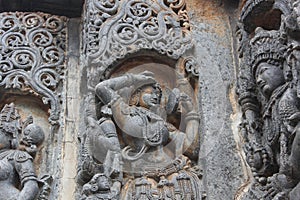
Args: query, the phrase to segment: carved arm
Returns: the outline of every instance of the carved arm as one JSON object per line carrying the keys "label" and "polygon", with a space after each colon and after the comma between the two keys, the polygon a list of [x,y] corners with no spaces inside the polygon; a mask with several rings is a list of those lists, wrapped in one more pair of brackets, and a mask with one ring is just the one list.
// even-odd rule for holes
{"label": "carved arm", "polygon": [[38,193],[39,189],[38,187],[36,175],[34,169],[32,158],[27,152],[17,151],[15,154],[15,168],[17,172],[19,175],[22,187],[21,191],[19,195],[18,200],[31,200],[35,199],[35,198]]}
{"label": "carved arm", "polygon": [[116,91],[126,87],[134,86],[132,87],[138,88],[145,84],[152,84],[156,83],[155,79],[153,77],[153,73],[145,71],[146,72],[144,72],[140,74],[127,74],[123,76],[118,77],[103,81],[96,86],[95,91],[97,95],[105,105],[106,104],[110,103],[116,96],[119,96]]}
{"label": "carved arm", "polygon": [[23,187],[19,195],[18,200],[31,200],[35,199],[35,198],[38,193],[39,188],[38,187],[37,181],[33,180],[29,180],[25,182]]}

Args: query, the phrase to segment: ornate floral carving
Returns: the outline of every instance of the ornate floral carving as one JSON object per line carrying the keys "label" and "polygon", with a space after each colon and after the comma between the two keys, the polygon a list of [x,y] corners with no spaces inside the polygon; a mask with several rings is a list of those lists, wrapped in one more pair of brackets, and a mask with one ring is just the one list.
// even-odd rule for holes
{"label": "ornate floral carving", "polygon": [[63,73],[65,65],[65,58],[66,30],[65,28],[66,18],[40,13],[25,13],[18,12],[14,13],[0,13],[0,86],[7,88],[13,88],[18,89],[24,92],[28,91],[41,96],[45,104],[50,104],[51,111],[49,121],[56,124],[59,117],[59,93],[58,88],[63,78]]}
{"label": "ornate floral carving", "polygon": [[199,67],[198,63],[195,59],[194,57],[190,56],[191,57],[184,58],[184,64],[186,72],[192,76],[197,77],[199,77]]}
{"label": "ornate floral carving", "polygon": [[124,1],[115,0],[111,1],[91,0],[87,2],[85,18],[86,21],[84,31],[84,51],[88,58],[90,63],[97,65],[97,73],[101,74],[113,63],[119,59],[123,58],[129,54],[137,52],[144,49],[148,50],[152,49],[171,58],[178,59],[186,50],[191,48],[192,45],[189,21],[184,0],[162,1],[164,0],[154,1],[149,0],[145,1],[128,0]]}

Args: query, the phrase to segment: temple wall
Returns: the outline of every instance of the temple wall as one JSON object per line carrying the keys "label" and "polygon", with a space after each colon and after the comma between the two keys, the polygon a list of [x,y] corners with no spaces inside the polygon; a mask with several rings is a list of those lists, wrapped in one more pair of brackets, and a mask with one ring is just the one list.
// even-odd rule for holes
{"label": "temple wall", "polygon": [[[151,37],[147,38],[150,42],[143,47],[124,44],[126,55],[120,55],[123,47],[118,47],[104,55],[96,51],[101,48],[102,40],[110,42],[109,37],[114,37],[109,34],[99,40],[95,46],[90,45],[94,31],[99,32],[103,27],[108,33],[113,25],[109,25],[117,14],[112,11],[109,15],[101,15],[101,22],[92,21],[86,4],[83,5],[81,15],[62,18],[65,28],[64,44],[60,43],[61,38],[57,39],[51,46],[65,45],[62,54],[50,54],[50,61],[44,61],[41,66],[46,65],[64,55],[64,61],[60,62],[61,69],[55,69],[59,77],[55,86],[46,83],[47,87],[41,89],[33,84],[16,89],[11,85],[6,87],[1,78],[1,106],[13,102],[21,114],[21,118],[24,122],[27,116],[32,115],[35,122],[41,126],[46,134],[45,140],[39,150],[34,162],[39,178],[43,173],[51,176],[53,180],[49,184],[50,190],[45,196],[37,199],[83,199],[84,195],[93,195],[92,191],[84,193],[84,184],[90,183],[91,178],[80,186],[78,182],[79,173],[88,171],[90,166],[84,164],[87,158],[95,159],[91,152],[87,152],[90,147],[86,141],[89,136],[95,128],[89,124],[88,117],[93,116],[97,122],[100,119],[97,106],[97,100],[94,88],[98,83],[126,73],[135,72],[131,65],[141,66],[144,58],[146,63],[158,63],[162,66],[167,66],[174,71],[183,69],[184,76],[189,80],[196,97],[193,107],[197,107],[197,113],[200,119],[198,129],[200,149],[194,148],[195,153],[199,150],[198,158],[189,158],[193,167],[199,170],[197,176],[187,169],[188,164],[169,176],[188,171],[189,177],[185,180],[196,180],[197,184],[191,181],[190,191],[199,193],[196,199],[221,200],[240,199],[250,186],[252,176],[249,167],[246,163],[243,148],[243,140],[239,128],[243,114],[236,94],[240,62],[236,33],[240,10],[238,3],[230,1],[208,0],[185,0],[186,7],[179,8],[187,12],[189,19],[183,22],[190,24],[186,31],[184,24],[174,25],[172,20],[177,18],[170,14],[167,29],[173,26],[181,29],[174,35],[183,30],[192,35],[189,45],[179,40],[180,45],[187,47],[176,55],[168,55],[169,50],[153,45]],[[136,181],[140,176],[129,176],[128,170],[122,175],[121,188],[128,198],[127,190],[131,185],[125,185],[127,180]],[[0,44],[0,50],[7,45],[4,41],[3,34],[7,29],[1,21],[0,28],[0,36],[3,40]],[[105,161],[94,160],[93,169],[90,175],[101,174],[104,167],[97,171],[95,166]],[[160,8],[153,6],[158,20],[160,12],[171,12],[166,8],[157,12]],[[192,72],[188,72],[186,63],[192,57]],[[46,106],[41,103],[44,97],[51,99]],[[95,25],[95,30],[87,30],[90,24]],[[121,149],[126,145],[126,141],[121,140]],[[32,47],[30,42],[19,46]],[[18,49],[18,44],[12,44],[12,49]],[[0,56],[0,62],[5,58],[3,52]],[[34,98],[27,98],[28,93],[33,94]],[[160,181],[153,178],[153,185]],[[176,7],[175,14],[181,16]],[[109,181],[113,182],[118,179],[114,177]],[[159,83],[165,81],[157,77]],[[52,33],[57,36],[56,29]],[[47,47],[41,45],[40,50]],[[170,33],[165,31],[165,37]],[[38,51],[40,47],[33,47]],[[108,59],[103,62],[102,57]],[[30,84],[33,78],[29,77]],[[5,13],[9,16],[15,14]],[[168,86],[164,85],[163,90]]]}

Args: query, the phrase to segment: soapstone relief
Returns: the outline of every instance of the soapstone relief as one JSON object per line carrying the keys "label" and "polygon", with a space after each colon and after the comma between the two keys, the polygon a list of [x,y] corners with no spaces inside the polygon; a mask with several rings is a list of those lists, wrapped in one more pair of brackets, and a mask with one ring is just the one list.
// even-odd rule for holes
{"label": "soapstone relief", "polygon": [[[247,1],[243,9],[241,16],[241,23],[238,32],[240,43],[240,72],[238,86],[239,101],[243,112],[243,117],[240,129],[245,143],[244,148],[247,162],[251,170],[253,178],[248,193],[247,191],[242,199],[290,199],[292,200],[300,198],[299,181],[299,162],[300,158],[299,137],[300,132],[299,125],[299,67],[299,41],[297,16],[299,10],[298,1]],[[255,21],[257,17],[263,15],[269,17],[270,22],[267,24],[262,19],[260,22],[249,24]]]}
{"label": "soapstone relief", "polygon": [[100,200],[101,189],[91,193],[91,184],[97,184],[96,178],[105,177],[109,180],[107,184],[107,193],[121,199],[134,199],[138,198],[157,199],[165,198],[174,199],[203,199],[205,194],[201,192],[199,184],[200,182],[201,172],[197,165],[197,161],[199,146],[199,115],[196,110],[194,95],[190,96],[185,93],[194,94],[187,78],[178,79],[178,88],[169,89],[168,97],[164,96],[167,101],[162,102],[162,98],[166,93],[157,81],[153,72],[146,71],[136,74],[129,73],[99,82],[94,91],[101,103],[101,117],[97,120],[88,115],[87,119],[86,146],[89,152],[83,161],[78,179],[83,186],[82,193],[82,199],[89,198],[97,194]]}
{"label": "soapstone relief", "polygon": [[65,64],[66,34],[66,18],[42,13],[7,12],[0,14],[0,86],[6,89],[15,89],[20,91],[24,94],[29,93],[37,96],[43,100],[44,104],[49,104],[50,108],[50,114],[49,121],[53,124],[58,124],[60,112],[60,90],[64,72]]}
{"label": "soapstone relief", "polygon": [[200,137],[199,130],[200,118],[197,100],[195,93],[198,86],[199,72],[197,62],[190,52],[193,46],[189,21],[184,0],[166,1],[137,1],[129,0],[123,1],[116,0],[112,1],[86,1],[83,50],[87,66],[87,86],[88,92],[85,102],[86,115],[84,119],[86,126],[85,132],[79,135],[81,143],[81,157],[77,179],[81,190],[80,199],[205,199],[205,193],[201,185],[202,172],[198,165],[198,160],[200,145]]}
{"label": "soapstone relief", "polygon": [[38,177],[35,171],[34,160],[37,152],[45,137],[44,133],[41,127],[34,123],[32,117],[30,117],[23,122],[16,108],[13,103],[10,104],[6,104],[0,113],[0,133],[1,137],[0,144],[1,142],[0,157],[0,199],[5,199],[20,200],[26,199],[30,200],[39,199],[46,199],[50,191],[51,177],[49,176]]}

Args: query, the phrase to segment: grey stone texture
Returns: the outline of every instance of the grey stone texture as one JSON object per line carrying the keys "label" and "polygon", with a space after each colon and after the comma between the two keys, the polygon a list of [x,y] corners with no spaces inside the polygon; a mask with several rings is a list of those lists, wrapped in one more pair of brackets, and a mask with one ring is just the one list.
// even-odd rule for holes
{"label": "grey stone texture", "polygon": [[[235,32],[239,10],[238,5],[232,1],[210,0],[186,0],[186,4],[191,28],[192,40],[194,47],[186,51],[186,55],[192,55],[198,67],[198,85],[196,91],[198,100],[200,120],[200,126],[199,130],[200,140],[199,158],[196,165],[200,167],[202,176],[198,189],[205,195],[207,200],[222,200],[241,199],[244,189],[248,187],[251,175],[249,168],[244,160],[244,154],[242,148],[242,138],[239,134],[238,127],[242,115],[235,92],[236,88],[238,58],[236,46]],[[48,172],[53,178],[50,195],[47,199],[53,200],[80,199],[82,188],[78,182],[78,174],[82,161],[82,157],[86,152],[82,145],[83,135],[87,128],[86,124],[90,86],[89,74],[94,72],[88,70],[90,66],[95,67],[85,56],[85,43],[83,31],[85,21],[83,17],[68,18],[67,27],[65,58],[65,72],[59,88],[60,94],[60,101],[59,125],[51,125],[48,121],[49,116],[47,112],[50,106],[45,108],[39,104],[27,103],[33,101],[24,97],[12,97],[2,101],[7,103],[14,102],[21,112],[31,113],[37,123],[45,129],[46,137],[40,154],[41,158],[36,165],[38,175]],[[175,65],[176,61],[168,58],[172,62],[167,62]],[[162,55],[154,54],[161,58]],[[116,58],[114,63],[119,62]],[[37,99],[41,99],[40,95]]]}

